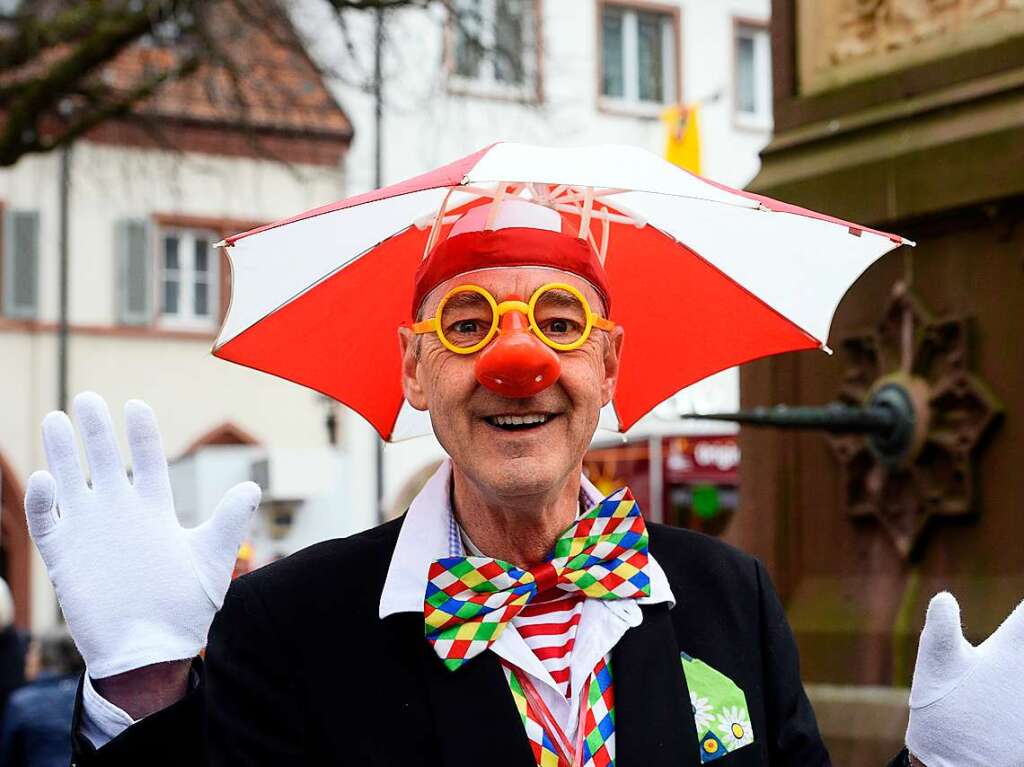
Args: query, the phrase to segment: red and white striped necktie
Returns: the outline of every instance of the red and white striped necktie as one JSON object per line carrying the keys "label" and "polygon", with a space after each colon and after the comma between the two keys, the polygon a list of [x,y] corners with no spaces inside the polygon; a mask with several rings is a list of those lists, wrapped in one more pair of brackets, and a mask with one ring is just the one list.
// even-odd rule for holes
{"label": "red and white striped necktie", "polygon": [[556,589],[539,596],[521,611],[511,622],[521,636],[555,681],[559,690],[567,699],[570,695],[570,662],[585,599],[580,593],[569,593]]}

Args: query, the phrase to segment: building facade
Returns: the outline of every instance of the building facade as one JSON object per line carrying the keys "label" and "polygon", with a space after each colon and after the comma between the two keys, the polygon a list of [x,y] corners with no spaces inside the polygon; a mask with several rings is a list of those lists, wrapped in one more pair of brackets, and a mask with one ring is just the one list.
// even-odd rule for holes
{"label": "building facade", "polygon": [[1015,344],[1024,329],[1020,307],[1024,286],[1024,5],[1007,0],[852,3],[835,0],[774,0],[772,21],[775,50],[775,136],[766,151],[753,190],[913,239],[918,247],[897,249],[871,266],[851,289],[836,312],[830,335],[836,356],[789,354],[743,366],[743,405],[857,403],[888,382],[914,389],[914,414],[920,436],[899,461],[881,461],[860,436],[745,430],[741,447],[758,459],[740,466],[743,490],[733,539],[765,561],[783,597],[800,649],[802,672],[835,763],[857,767],[882,764],[903,744],[918,638],[931,596],[950,590],[961,604],[965,635],[976,645],[988,637],[1024,597],[1024,548],[1006,543],[1021,538],[1024,366]]}
{"label": "building facade", "polygon": [[[257,101],[244,122],[200,84],[185,82],[163,91],[130,119],[104,125],[74,144],[69,152],[30,156],[0,172],[1,245],[0,256],[0,450],[3,574],[14,592],[18,624],[40,630],[57,620],[56,604],[43,567],[27,537],[21,500],[28,474],[46,466],[39,427],[44,414],[60,406],[60,393],[94,390],[109,400],[118,432],[123,428],[121,405],[129,398],[144,398],[159,414],[166,451],[172,460],[241,445],[250,454],[242,469],[200,481],[199,474],[176,469],[175,493],[185,500],[202,491],[204,516],[212,512],[217,496],[238,480],[251,478],[251,465],[268,459],[268,450],[312,449],[333,455],[324,421],[329,407],[313,393],[215,361],[208,353],[230,297],[230,268],[215,244],[223,237],[339,197],[344,193],[343,162],[353,128],[307,59],[298,51],[275,51],[265,38],[248,40],[298,87],[306,100],[301,124]],[[67,239],[67,314],[66,377],[61,381],[60,342],[61,238]],[[149,52],[144,46],[111,65],[111,79],[130,70]],[[341,535],[370,524],[343,512],[330,532]],[[324,473],[338,461],[322,459]]]}

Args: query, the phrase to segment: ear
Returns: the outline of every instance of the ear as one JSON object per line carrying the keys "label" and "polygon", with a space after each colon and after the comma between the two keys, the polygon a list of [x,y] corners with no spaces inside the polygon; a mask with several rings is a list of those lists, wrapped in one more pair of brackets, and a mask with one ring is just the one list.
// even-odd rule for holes
{"label": "ear", "polygon": [[418,338],[411,328],[402,326],[398,330],[399,340],[402,363],[402,387],[405,398],[413,408],[422,411],[427,410],[427,399],[418,378],[419,361],[417,352],[418,346]]}
{"label": "ear", "polygon": [[617,326],[607,334],[607,341],[604,345],[603,365],[604,369],[604,376],[602,384],[602,404],[607,405],[614,395],[618,377],[622,346],[624,341],[624,330],[621,326]]}

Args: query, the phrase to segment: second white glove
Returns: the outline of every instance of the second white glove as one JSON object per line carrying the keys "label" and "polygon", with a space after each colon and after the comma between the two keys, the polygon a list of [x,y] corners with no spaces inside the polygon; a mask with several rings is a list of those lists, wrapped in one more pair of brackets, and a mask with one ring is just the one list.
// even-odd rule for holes
{"label": "second white glove", "polygon": [[226,493],[211,519],[195,529],[182,529],[175,515],[166,460],[153,411],[141,401],[129,401],[125,407],[126,432],[132,460],[132,480],[126,474],[106,404],[98,395],[86,392],[75,397],[74,412],[89,464],[91,487],[84,479],[70,419],[62,412],[52,412],[43,421],[43,436],[50,472],[36,472],[29,479],[25,503],[30,533],[42,556],[68,624],[92,678],[104,678],[150,664],[193,657],[205,643],[211,621],[223,602],[239,547],[261,495],[258,486],[251,482],[239,484]]}
{"label": "second white glove", "polygon": [[1024,605],[1020,605],[990,637],[975,647],[963,637],[959,605],[951,593],[943,592],[931,599],[919,646],[910,700],[910,718],[906,738],[909,749],[926,767],[1018,767],[1024,764]]}

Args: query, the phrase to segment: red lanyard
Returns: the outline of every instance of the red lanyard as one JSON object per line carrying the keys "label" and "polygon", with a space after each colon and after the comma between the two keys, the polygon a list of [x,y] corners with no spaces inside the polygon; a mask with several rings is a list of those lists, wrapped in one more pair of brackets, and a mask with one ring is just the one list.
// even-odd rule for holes
{"label": "red lanyard", "polygon": [[[507,664],[519,683],[527,700],[527,704],[542,721],[543,725],[553,739],[560,767],[581,767],[582,763],[585,716],[587,702],[585,696],[580,699],[580,718],[578,723],[575,747],[571,744],[569,739],[528,677],[517,668]],[[589,687],[589,679],[581,689],[586,691]]]}

